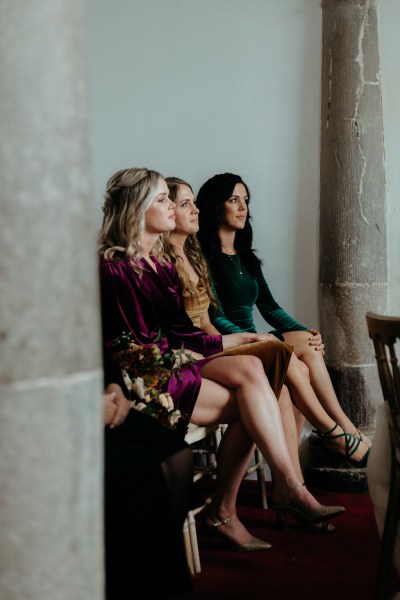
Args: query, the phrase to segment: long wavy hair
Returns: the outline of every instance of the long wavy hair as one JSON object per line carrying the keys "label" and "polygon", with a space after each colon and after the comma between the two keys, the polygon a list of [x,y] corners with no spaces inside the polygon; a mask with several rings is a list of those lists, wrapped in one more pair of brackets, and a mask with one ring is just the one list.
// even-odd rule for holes
{"label": "long wavy hair", "polygon": [[[207,262],[202,253],[200,245],[195,234],[187,235],[184,245],[184,253],[188,258],[195,272],[203,282],[211,303],[215,306],[217,305],[210,283],[210,274]],[[182,258],[177,255],[174,245],[170,242],[170,234],[174,232],[169,232],[164,235],[163,243],[164,249],[164,258],[173,264],[176,268],[181,282],[183,293],[189,296],[192,300],[196,300],[197,296],[196,288],[186,272]],[[192,186],[185,180],[175,177],[166,177],[165,180],[168,186],[170,198],[175,204],[180,186],[186,185],[193,192]]]}
{"label": "long wavy hair", "polygon": [[[197,205],[199,209],[199,231],[197,235],[202,251],[212,268],[212,274],[217,280],[219,271],[222,266],[221,245],[221,240],[219,236],[219,229],[222,220],[223,204],[232,196],[235,186],[239,183],[245,187],[248,198],[248,206],[250,202],[250,192],[248,186],[239,175],[228,173],[218,174],[209,179],[201,186],[197,196]],[[243,263],[253,275],[256,269],[262,262],[256,255],[252,247],[253,239],[253,232],[251,224],[252,217],[248,208],[244,229],[236,231],[234,246]]]}
{"label": "long wavy hair", "polygon": [[[130,260],[136,272],[140,273],[142,269],[136,261],[143,256],[143,250],[140,239],[144,231],[144,225],[145,213],[152,203],[155,197],[155,193],[160,181],[163,177],[159,172],[145,168],[131,168],[118,171],[108,179],[104,196],[103,213],[103,220],[98,235],[98,255],[108,261],[115,262],[122,260]],[[163,252],[162,239],[160,238],[152,249],[152,254],[161,257]]]}

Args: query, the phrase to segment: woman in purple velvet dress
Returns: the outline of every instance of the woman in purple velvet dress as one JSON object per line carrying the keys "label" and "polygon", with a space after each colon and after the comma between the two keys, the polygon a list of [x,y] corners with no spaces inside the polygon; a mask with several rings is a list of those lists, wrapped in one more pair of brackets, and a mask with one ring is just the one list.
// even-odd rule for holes
{"label": "woman in purple velvet dress", "polygon": [[324,522],[344,511],[341,506],[323,507],[299,480],[291,462],[283,431],[278,405],[260,360],[253,355],[212,357],[221,350],[241,344],[266,339],[263,335],[245,332],[226,335],[209,335],[193,325],[185,311],[179,279],[174,266],[162,260],[162,234],[175,228],[174,203],[169,199],[167,183],[158,172],[142,168],[120,170],[108,180],[103,209],[104,216],[99,236],[100,274],[103,336],[106,343],[110,343],[124,331],[132,333],[138,344],[157,343],[162,353],[183,347],[198,361],[185,363],[178,376],[172,375],[165,389],[171,393],[175,406],[185,415],[181,423],[183,435],[189,420],[199,425],[227,423],[228,427],[221,442],[218,456],[219,472],[215,494],[204,518],[204,525],[228,541],[233,549],[241,551],[263,550],[269,548],[269,544],[252,536],[236,516],[236,502],[238,490],[250,460],[256,443],[270,466],[274,481],[273,506],[283,520],[288,513],[304,523]]}

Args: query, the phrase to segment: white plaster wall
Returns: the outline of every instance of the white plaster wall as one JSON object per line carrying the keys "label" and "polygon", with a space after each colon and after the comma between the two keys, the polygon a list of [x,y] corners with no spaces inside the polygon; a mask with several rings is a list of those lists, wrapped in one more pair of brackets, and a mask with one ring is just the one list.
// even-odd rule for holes
{"label": "white plaster wall", "polygon": [[[93,177],[98,219],[106,180],[115,170],[130,166],[145,166],[190,180],[196,192],[203,181],[218,172],[229,171],[241,174],[251,188],[255,238],[254,245],[265,262],[265,272],[275,297],[300,322],[317,327],[319,166],[321,35],[321,0],[113,0],[87,0],[89,40]],[[397,110],[399,86],[399,43],[396,29],[400,14],[400,3],[396,0],[379,0],[378,13],[381,40],[382,78],[388,190],[390,289],[390,312],[400,314],[399,243],[399,175],[396,162],[400,143],[400,117]],[[257,315],[259,331],[266,327]]]}

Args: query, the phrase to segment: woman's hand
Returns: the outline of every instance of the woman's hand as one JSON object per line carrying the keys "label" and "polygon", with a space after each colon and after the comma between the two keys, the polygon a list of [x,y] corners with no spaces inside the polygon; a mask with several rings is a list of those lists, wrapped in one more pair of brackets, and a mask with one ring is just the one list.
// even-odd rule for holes
{"label": "woman's hand", "polygon": [[241,332],[239,333],[228,334],[226,335],[222,335],[222,339],[223,349],[232,348],[243,344],[255,342],[266,341],[277,341],[277,338],[272,334],[262,334],[246,332]]}
{"label": "woman's hand", "polygon": [[268,333],[265,333],[261,334],[254,334],[256,338],[254,341],[279,341],[279,340],[274,334]]}
{"label": "woman's hand", "polygon": [[131,408],[131,404],[129,400],[127,400],[121,388],[118,384],[113,383],[108,385],[103,396],[104,416],[105,424],[110,426],[112,428],[121,425],[125,420]]}
{"label": "woman's hand", "polygon": [[313,346],[316,351],[321,351],[323,356],[325,354],[324,347],[324,343],[323,343],[321,334],[318,330],[312,329],[307,330],[312,334],[308,339],[310,347],[311,346]]}
{"label": "woman's hand", "polygon": [[103,416],[105,425],[109,425],[113,418],[117,409],[117,406],[114,401],[116,395],[114,392],[110,393],[103,393]]}

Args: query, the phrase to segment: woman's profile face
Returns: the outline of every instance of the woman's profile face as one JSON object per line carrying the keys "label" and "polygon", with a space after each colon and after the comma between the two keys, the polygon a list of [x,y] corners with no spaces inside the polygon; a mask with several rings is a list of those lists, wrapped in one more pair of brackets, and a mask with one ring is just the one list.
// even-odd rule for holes
{"label": "woman's profile face", "polygon": [[168,186],[164,179],[160,179],[159,183],[155,191],[154,199],[145,213],[145,229],[146,233],[155,234],[160,234],[168,231],[172,231],[175,227],[175,218],[174,203],[170,200]]}
{"label": "woman's profile face", "polygon": [[243,229],[245,225],[248,212],[248,195],[245,186],[241,183],[237,183],[234,188],[231,196],[221,204],[221,225],[226,228],[236,230]]}
{"label": "woman's profile face", "polygon": [[198,218],[199,210],[196,205],[196,201],[193,193],[189,186],[181,184],[178,188],[175,200],[175,206],[176,224],[175,233],[186,234],[188,235],[196,233],[199,229],[199,220]]}

